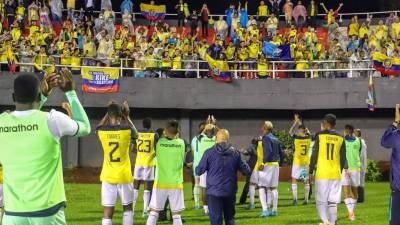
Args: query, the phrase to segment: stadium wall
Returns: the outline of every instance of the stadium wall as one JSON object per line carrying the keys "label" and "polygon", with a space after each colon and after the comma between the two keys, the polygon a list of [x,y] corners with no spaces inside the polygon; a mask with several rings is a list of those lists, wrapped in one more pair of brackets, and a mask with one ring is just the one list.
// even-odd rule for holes
{"label": "stadium wall", "polygon": [[[140,120],[146,117],[152,117],[154,129],[162,127],[167,119],[175,118],[181,122],[182,136],[189,141],[196,133],[198,123],[210,114],[214,114],[218,120],[219,126],[230,130],[232,143],[239,148],[244,148],[249,145],[251,138],[259,134],[261,122],[265,120],[271,120],[277,130],[289,129],[293,112],[300,112],[310,130],[314,132],[320,129],[319,122],[324,114],[332,112],[338,116],[338,132],[342,133],[344,125],[349,123],[362,130],[368,145],[369,158],[381,161],[388,161],[391,151],[380,148],[380,138],[384,130],[392,122],[394,104],[399,100],[399,94],[400,80],[391,80],[382,78],[376,79],[375,87],[378,109],[373,114],[366,109],[365,99],[367,94],[367,79],[313,79],[257,80],[237,80],[231,84],[219,83],[212,80],[198,79],[144,79],[122,78],[119,94],[87,94],[78,90],[78,94],[86,108],[94,129],[105,112],[105,106],[110,99],[120,101],[127,99],[133,108],[132,113],[137,127],[141,128]],[[100,167],[102,162],[102,150],[94,132],[89,136],[79,140],[68,138],[63,140],[64,167]],[[12,85],[14,76],[0,76],[0,110],[9,109],[12,104]],[[46,105],[46,111],[51,107],[58,108],[65,99],[62,94],[56,91]],[[75,77],[79,87],[80,79]]]}

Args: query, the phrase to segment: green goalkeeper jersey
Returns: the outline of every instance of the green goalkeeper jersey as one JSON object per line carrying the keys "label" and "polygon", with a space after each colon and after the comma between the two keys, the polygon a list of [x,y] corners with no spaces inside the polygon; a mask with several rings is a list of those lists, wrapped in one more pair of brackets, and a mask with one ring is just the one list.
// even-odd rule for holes
{"label": "green goalkeeper jersey", "polygon": [[361,142],[359,138],[346,137],[345,141],[346,147],[346,156],[349,170],[360,170],[361,168],[361,162],[360,158],[361,148]]}
{"label": "green goalkeeper jersey", "polygon": [[194,171],[200,162],[203,156],[205,151],[209,149],[215,145],[215,136],[210,137],[206,136],[208,135],[202,134],[196,137],[195,137],[192,143],[192,147],[194,155],[193,166]]}
{"label": "green goalkeeper jersey", "polygon": [[183,169],[185,157],[185,148],[186,148],[184,140],[180,139],[169,139],[164,137],[159,139],[156,145],[156,173],[154,185],[155,188],[176,189],[183,189]]}
{"label": "green goalkeeper jersey", "polygon": [[0,143],[2,143],[0,154],[0,161],[4,169],[4,194],[5,210],[7,215],[29,216],[45,214],[51,211],[57,212],[59,208],[63,207],[66,200],[65,196],[62,165],[61,150],[59,141],[54,138],[48,127],[48,112],[37,111],[28,116],[18,117],[8,113],[4,113],[0,115]]}

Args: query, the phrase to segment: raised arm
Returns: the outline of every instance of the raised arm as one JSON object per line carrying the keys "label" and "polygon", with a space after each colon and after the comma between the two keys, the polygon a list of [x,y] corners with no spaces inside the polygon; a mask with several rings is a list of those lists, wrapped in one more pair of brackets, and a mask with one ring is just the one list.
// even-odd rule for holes
{"label": "raised arm", "polygon": [[320,3],[321,7],[324,9],[325,13],[328,13],[328,10],[324,4],[325,3]]}
{"label": "raised arm", "polygon": [[74,82],[70,71],[66,69],[62,69],[61,71],[61,75],[62,79],[58,80],[60,89],[64,92],[67,98],[72,110],[72,119],[77,123],[78,127],[78,129],[75,135],[75,136],[80,137],[90,134],[91,129],[89,120],[87,115],[84,109],[79,100],[75,91],[75,84]]}
{"label": "raised arm", "polygon": [[343,6],[343,2],[342,4],[341,2],[336,10],[336,12],[339,12]]}

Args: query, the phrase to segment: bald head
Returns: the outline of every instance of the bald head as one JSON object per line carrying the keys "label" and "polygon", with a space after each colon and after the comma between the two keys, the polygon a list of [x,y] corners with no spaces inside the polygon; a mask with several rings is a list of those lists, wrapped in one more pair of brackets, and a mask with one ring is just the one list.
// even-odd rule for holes
{"label": "bald head", "polygon": [[229,134],[228,130],[224,129],[220,129],[220,131],[219,129],[216,135],[216,143],[227,142],[229,142]]}

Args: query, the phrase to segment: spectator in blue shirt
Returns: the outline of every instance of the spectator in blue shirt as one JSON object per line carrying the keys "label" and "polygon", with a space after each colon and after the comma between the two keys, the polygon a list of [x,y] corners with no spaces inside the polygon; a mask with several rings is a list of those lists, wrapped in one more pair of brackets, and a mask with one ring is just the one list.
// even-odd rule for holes
{"label": "spectator in blue shirt", "polygon": [[395,119],[391,126],[386,130],[382,137],[381,141],[381,145],[386,148],[391,148],[392,150],[391,161],[390,166],[391,170],[390,177],[391,187],[392,193],[391,191],[390,214],[390,225],[399,225],[400,223],[400,162],[400,129],[399,131],[400,125],[400,104],[396,104]]}

